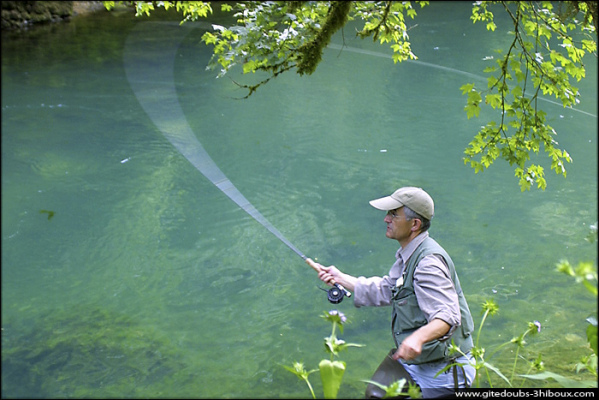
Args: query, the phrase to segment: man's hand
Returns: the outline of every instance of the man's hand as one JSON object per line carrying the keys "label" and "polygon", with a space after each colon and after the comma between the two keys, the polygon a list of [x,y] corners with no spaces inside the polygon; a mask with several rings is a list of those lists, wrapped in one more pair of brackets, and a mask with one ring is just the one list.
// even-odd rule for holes
{"label": "man's hand", "polygon": [[426,325],[423,326],[415,331],[410,335],[406,337],[392,357],[395,360],[402,359],[407,361],[416,358],[421,354],[423,344],[442,337],[449,332],[451,326],[443,320],[435,318]]}
{"label": "man's hand", "polygon": [[401,344],[397,351],[396,351],[392,357],[395,360],[401,359],[406,360],[411,360],[415,358],[421,354],[422,350],[423,343],[420,338],[416,331],[411,335],[406,338]]}
{"label": "man's hand", "polygon": [[331,286],[335,283],[342,285],[346,289],[350,291],[354,290],[357,279],[353,276],[343,273],[333,265],[326,267],[310,259],[306,259],[306,263],[307,263],[314,269],[318,272],[318,278],[327,284],[327,285]]}

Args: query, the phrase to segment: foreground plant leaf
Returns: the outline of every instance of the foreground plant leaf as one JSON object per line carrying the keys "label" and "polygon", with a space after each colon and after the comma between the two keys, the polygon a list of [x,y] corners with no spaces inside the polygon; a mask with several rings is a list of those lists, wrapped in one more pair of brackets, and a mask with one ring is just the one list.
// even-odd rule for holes
{"label": "foreground plant leaf", "polygon": [[594,317],[590,317],[586,320],[591,324],[587,328],[586,332],[587,334],[587,340],[595,355],[597,355],[598,351],[598,330],[597,321]]}
{"label": "foreground plant leaf", "polygon": [[336,399],[346,367],[346,363],[341,361],[331,361],[324,358],[319,364],[320,371],[324,394],[325,399]]}
{"label": "foreground plant leaf", "polygon": [[401,396],[407,396],[407,393],[403,390],[406,384],[406,379],[402,378],[394,382],[388,386],[383,385],[375,381],[369,380],[363,380],[364,382],[372,384],[378,387],[386,392],[383,398],[391,398]]}
{"label": "foreground plant leaf", "polygon": [[564,387],[569,388],[586,388],[597,387],[597,382],[591,381],[578,381],[562,376],[558,374],[546,371],[538,374],[530,375],[518,375],[527,379],[540,380],[553,379],[557,382]]}
{"label": "foreground plant leaf", "polygon": [[509,379],[503,375],[499,369],[490,364],[486,362],[483,363],[483,364],[485,368],[487,368],[491,370],[501,377],[502,379],[508,383],[511,388],[512,386],[512,385]]}
{"label": "foreground plant leaf", "polygon": [[309,375],[318,370],[313,370],[307,371],[305,368],[303,363],[298,362],[294,362],[292,367],[284,365],[283,366],[285,369],[294,374],[299,378],[305,381],[308,386],[314,400],[316,397],[311,384],[309,380]]}

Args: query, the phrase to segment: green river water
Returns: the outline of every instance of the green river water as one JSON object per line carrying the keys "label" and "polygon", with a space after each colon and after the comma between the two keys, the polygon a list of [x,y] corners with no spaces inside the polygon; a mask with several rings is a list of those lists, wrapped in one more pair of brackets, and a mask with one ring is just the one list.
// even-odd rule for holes
{"label": "green river water", "polygon": [[[373,371],[393,344],[389,327],[390,309],[355,308],[349,298],[336,306],[328,303],[315,274],[295,253],[224,195],[167,140],[152,118],[170,121],[172,104],[152,117],[145,112],[130,84],[125,68],[147,68],[125,51],[134,28],[149,21],[129,14],[100,13],[2,38],[2,398],[156,398],[298,398],[310,396],[306,385],[282,367],[301,360],[311,370],[326,356],[322,339],[330,334],[330,325],[319,315],[336,308],[349,318],[341,339],[366,345],[340,354],[348,366],[339,397],[360,398]],[[528,338],[522,355],[531,360],[541,353],[547,370],[578,380],[594,379],[588,372],[575,373],[575,365],[588,351],[585,319],[598,309],[595,298],[571,278],[554,271],[558,260],[597,262],[597,244],[585,240],[597,219],[597,59],[587,59],[587,78],[580,84],[581,104],[573,111],[548,98],[543,105],[563,147],[573,156],[566,179],[553,173],[544,159],[549,188],[522,193],[510,167],[500,162],[479,175],[462,162],[463,151],[485,118],[467,120],[460,85],[485,82],[482,72],[493,49],[509,41],[507,20],[500,20],[495,35],[469,21],[470,3],[445,2],[420,11],[410,37],[419,60],[394,65],[386,48],[354,37],[352,29],[335,36],[317,71],[307,78],[291,73],[276,78],[247,100],[232,80],[205,69],[212,52],[198,41],[209,24],[192,24],[172,57],[158,52],[152,41],[162,39],[172,24],[147,30],[145,46],[135,48],[158,66],[174,61],[174,76],[163,76],[164,83],[174,85],[183,119],[167,122],[189,128],[221,171],[266,219],[306,255],[356,275],[384,275],[393,263],[397,243],[385,238],[384,214],[367,203],[402,186],[421,186],[434,197],[436,209],[430,233],[452,255],[478,328],[482,303],[490,298],[498,304],[500,312],[486,320],[481,341],[489,350],[523,332],[532,320],[542,323],[541,333]],[[509,375],[515,354],[510,347],[488,361]],[[233,71],[231,79],[252,83],[256,78]],[[527,382],[523,386],[556,387],[556,382]],[[317,393],[322,391],[317,373],[310,377]],[[178,20],[160,14],[152,20]],[[526,372],[524,359],[517,372]]]}

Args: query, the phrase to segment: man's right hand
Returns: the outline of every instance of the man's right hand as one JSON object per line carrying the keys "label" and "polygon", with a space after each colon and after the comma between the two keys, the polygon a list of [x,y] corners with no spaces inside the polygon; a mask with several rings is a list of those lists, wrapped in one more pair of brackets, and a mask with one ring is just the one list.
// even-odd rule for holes
{"label": "man's right hand", "polygon": [[332,265],[328,267],[322,265],[317,263],[319,270],[318,275],[319,279],[326,283],[327,285],[331,286],[335,283],[342,285],[346,289],[350,291],[354,291],[355,285],[357,278],[347,274],[341,272],[339,269]]}

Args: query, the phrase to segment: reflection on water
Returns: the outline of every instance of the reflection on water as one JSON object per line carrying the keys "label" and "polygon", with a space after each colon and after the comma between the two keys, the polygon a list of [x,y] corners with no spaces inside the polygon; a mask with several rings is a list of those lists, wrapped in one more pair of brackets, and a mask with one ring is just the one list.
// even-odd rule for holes
{"label": "reflection on water", "polygon": [[[123,64],[124,43],[137,20],[125,15],[100,14],[55,27],[49,35],[24,34],[22,39],[2,40],[2,397],[306,397],[307,388],[278,364],[302,361],[312,369],[324,355],[322,339],[331,329],[318,315],[332,308],[312,270],[293,252],[237,206],[186,160],[146,115],[130,87]],[[395,66],[372,42],[338,36],[313,77],[280,76],[246,101],[236,85],[203,69],[211,53],[197,44],[204,28],[192,29],[176,52],[174,83],[187,124],[220,169],[261,214],[307,255],[357,275],[384,274],[392,263],[396,244],[384,238],[383,215],[367,203],[403,185],[423,186],[436,200],[436,216],[430,233],[451,253],[475,318],[483,301],[494,298],[501,311],[486,321],[483,340],[489,349],[522,333],[530,321],[540,320],[543,332],[527,341],[531,357],[542,351],[547,369],[577,378],[573,366],[586,353],[585,318],[596,309],[595,300],[570,279],[554,271],[555,263],[565,257],[573,263],[597,259],[596,244],[585,241],[590,225],[597,222],[596,61],[590,59],[579,112],[548,104],[549,118],[573,160],[566,179],[548,174],[548,190],[521,193],[510,167],[499,164],[477,176],[461,162],[462,152],[482,121],[466,119],[459,86],[478,77],[493,43],[484,28],[462,23],[470,13],[450,7],[442,31],[425,11],[418,27],[427,34],[412,36],[419,61]],[[361,397],[367,380],[391,345],[388,309],[357,309],[347,300],[337,306],[350,319],[342,338],[367,345],[341,355],[349,365],[340,397]],[[510,368],[514,358],[491,360],[495,366]],[[320,387],[317,376],[311,380],[318,392]],[[253,77],[234,76],[240,83]]]}

